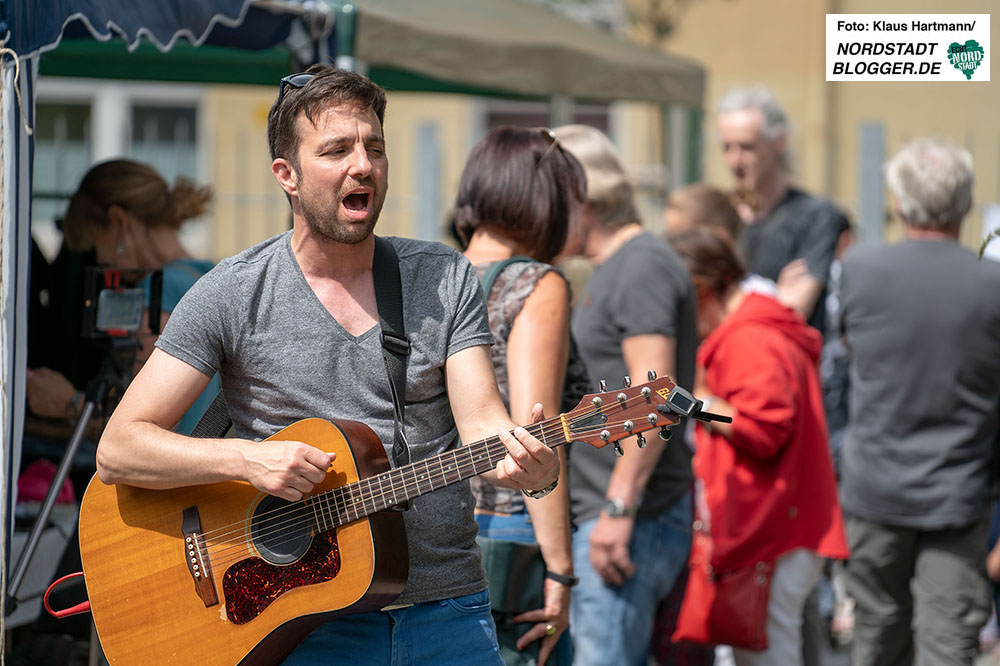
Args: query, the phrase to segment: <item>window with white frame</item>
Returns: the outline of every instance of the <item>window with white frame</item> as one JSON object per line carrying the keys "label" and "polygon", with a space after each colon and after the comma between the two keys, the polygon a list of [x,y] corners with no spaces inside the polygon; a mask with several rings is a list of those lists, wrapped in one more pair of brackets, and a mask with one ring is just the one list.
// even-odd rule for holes
{"label": "window with white frame", "polygon": [[[35,156],[33,172],[32,235],[50,261],[58,251],[62,238],[57,226],[75,189],[90,166],[102,160],[125,157],[149,164],[170,183],[180,175],[199,182],[208,170],[203,158],[203,143],[199,127],[202,87],[164,83],[44,78],[39,79],[36,113]],[[185,227],[185,235],[197,245],[204,234],[203,225],[195,221]]]}

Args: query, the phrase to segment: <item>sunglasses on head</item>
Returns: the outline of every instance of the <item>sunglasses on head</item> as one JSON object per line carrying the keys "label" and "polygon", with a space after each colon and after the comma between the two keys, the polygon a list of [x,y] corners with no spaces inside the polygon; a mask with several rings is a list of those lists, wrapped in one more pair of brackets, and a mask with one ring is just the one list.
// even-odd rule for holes
{"label": "sunglasses on head", "polygon": [[281,104],[286,87],[290,87],[299,89],[306,85],[314,76],[314,74],[302,72],[289,75],[282,78],[279,85],[279,93],[277,103]]}
{"label": "sunglasses on head", "polygon": [[558,148],[561,149],[558,139],[553,131],[546,127],[538,127],[533,130],[538,132],[549,144],[541,156],[537,159],[535,164],[536,168],[540,165],[554,148]]}

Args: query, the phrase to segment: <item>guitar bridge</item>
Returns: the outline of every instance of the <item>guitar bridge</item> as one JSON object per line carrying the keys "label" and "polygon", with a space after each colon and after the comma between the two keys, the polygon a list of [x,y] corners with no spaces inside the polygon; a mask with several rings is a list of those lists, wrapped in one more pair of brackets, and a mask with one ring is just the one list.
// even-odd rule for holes
{"label": "guitar bridge", "polygon": [[219,603],[217,592],[208,554],[203,537],[197,505],[183,509],[182,530],[184,537],[184,558],[194,583],[196,592],[207,608]]}

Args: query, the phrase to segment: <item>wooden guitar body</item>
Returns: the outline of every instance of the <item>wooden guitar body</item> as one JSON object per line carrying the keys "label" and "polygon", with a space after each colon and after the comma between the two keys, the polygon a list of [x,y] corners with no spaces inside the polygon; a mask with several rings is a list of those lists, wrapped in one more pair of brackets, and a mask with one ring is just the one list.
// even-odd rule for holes
{"label": "wooden guitar body", "polygon": [[[402,514],[386,510],[353,520],[327,523],[323,507],[283,502],[239,481],[164,490],[151,490],[122,485],[108,486],[94,476],[81,502],[79,527],[81,555],[93,617],[106,655],[112,666],[179,664],[200,666],[239,664],[243,666],[279,663],[311,630],[338,615],[377,609],[392,603],[402,590],[408,573],[408,554]],[[306,419],[284,429],[270,439],[299,440],[338,455],[325,482],[315,488],[312,497],[390,469],[381,443],[369,427],[357,422]]]}
{"label": "wooden guitar body", "polygon": [[[288,502],[260,492],[245,482],[230,482],[165,490],[150,490],[92,480],[81,502],[79,535],[82,560],[93,617],[105,653],[112,666],[175,665],[194,666],[279,664],[313,628],[339,615],[378,609],[392,603],[403,590],[408,572],[408,550],[402,515],[390,509],[422,495],[493,469],[508,453],[498,435],[390,469],[382,444],[368,426],[358,422],[305,419],[289,426],[268,439],[298,440],[338,455],[324,482],[300,502]],[[546,446],[553,447],[576,441],[600,447],[634,437],[640,447],[646,444],[641,432],[659,427],[664,441],[679,418],[667,403],[681,388],[651,372],[648,384],[585,396],[572,411],[524,427]],[[699,411],[702,403],[689,394],[678,399],[686,414]]]}

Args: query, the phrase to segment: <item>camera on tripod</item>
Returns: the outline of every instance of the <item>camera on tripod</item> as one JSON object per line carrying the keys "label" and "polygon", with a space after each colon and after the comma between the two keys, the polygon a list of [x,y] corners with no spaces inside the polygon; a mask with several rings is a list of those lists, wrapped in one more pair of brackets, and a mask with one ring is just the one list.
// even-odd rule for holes
{"label": "camera on tripod", "polygon": [[85,272],[82,336],[91,339],[128,336],[141,328],[146,298],[146,290],[139,286],[148,275],[150,298],[148,332],[159,334],[162,291],[162,270],[86,267]]}
{"label": "camera on tripod", "polygon": [[[101,371],[88,388],[87,398],[101,407],[105,417],[113,410],[128,384],[142,341],[136,336],[146,333],[159,335],[162,294],[162,270],[88,267],[84,271],[84,297],[81,335],[100,348],[104,355]],[[143,326],[144,314],[148,311],[148,322]],[[141,285],[148,279],[148,290]],[[147,290],[149,295],[148,308],[146,301]]]}

